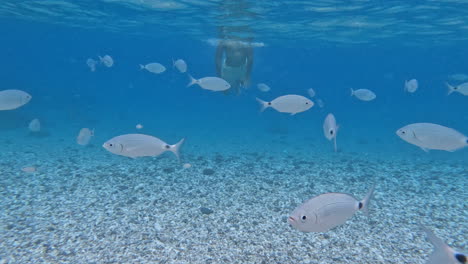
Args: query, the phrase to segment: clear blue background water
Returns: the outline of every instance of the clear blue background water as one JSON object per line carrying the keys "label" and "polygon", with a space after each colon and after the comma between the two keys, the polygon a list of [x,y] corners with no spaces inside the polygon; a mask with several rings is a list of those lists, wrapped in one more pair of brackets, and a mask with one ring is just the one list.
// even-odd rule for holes
{"label": "clear blue background water", "polygon": [[[201,152],[240,152],[239,148],[274,152],[332,153],[332,146],[322,135],[322,122],[327,113],[334,113],[340,126],[338,145],[341,151],[361,153],[386,154],[396,156],[409,154],[420,156],[467,160],[467,150],[454,153],[425,153],[399,139],[395,134],[396,129],[410,123],[421,122],[433,122],[454,128],[468,134],[467,98],[459,94],[447,95],[446,83],[450,74],[468,72],[467,49],[458,42],[433,45],[429,40],[425,45],[403,45],[412,39],[394,38],[388,42],[373,42],[362,44],[336,44],[306,39],[293,40],[262,38],[260,33],[256,41],[264,42],[267,46],[255,48],[251,87],[238,96],[227,96],[193,87],[187,88],[188,76],[179,73],[171,66],[173,58],[183,58],[188,64],[190,74],[198,78],[215,75],[214,57],[215,47],[206,43],[206,39],[215,38],[216,25],[206,25],[214,34],[196,38],[184,32],[169,32],[143,26],[130,32],[108,32],[100,28],[88,29],[13,18],[2,18],[0,32],[2,39],[0,53],[2,60],[0,75],[2,89],[22,89],[33,95],[31,103],[19,110],[0,113],[3,128],[24,129],[32,118],[38,117],[52,136],[56,135],[73,140],[80,127],[96,127],[95,145],[99,146],[107,139],[120,134],[134,132],[137,122],[146,126],[141,132],[157,136],[171,143],[187,137],[186,151]],[[293,116],[278,113],[270,109],[261,114],[255,96],[268,101],[285,94],[306,94],[307,88],[313,88],[325,104],[325,108],[314,107],[309,111]],[[114,58],[115,64],[112,68],[98,67],[97,72],[91,72],[85,63],[87,58],[107,54]],[[350,89],[368,88],[376,92],[377,100],[370,102],[362,102],[350,96]],[[160,62],[169,69],[163,74],[155,75],[139,70],[138,64]],[[418,78],[420,88],[414,95],[403,92],[404,79]],[[267,83],[272,89],[268,94],[256,90],[256,83]],[[270,145],[277,137],[282,137],[282,145]],[[137,35],[139,29],[146,34]],[[436,34],[432,38],[442,38]]]}

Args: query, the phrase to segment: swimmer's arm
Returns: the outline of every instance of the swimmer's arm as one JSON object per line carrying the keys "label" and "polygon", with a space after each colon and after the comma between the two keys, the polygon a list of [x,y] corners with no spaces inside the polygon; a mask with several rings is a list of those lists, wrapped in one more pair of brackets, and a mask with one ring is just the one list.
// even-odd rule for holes
{"label": "swimmer's arm", "polygon": [[216,51],[215,60],[217,76],[221,76],[222,61],[224,48],[224,45],[218,45]]}

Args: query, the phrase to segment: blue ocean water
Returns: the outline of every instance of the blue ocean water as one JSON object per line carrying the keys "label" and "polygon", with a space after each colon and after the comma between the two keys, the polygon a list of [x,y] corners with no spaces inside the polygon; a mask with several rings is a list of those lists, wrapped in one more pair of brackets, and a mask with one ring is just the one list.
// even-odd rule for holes
{"label": "blue ocean water", "polygon": [[[427,225],[451,245],[466,251],[467,211],[468,150],[425,152],[395,135],[397,129],[411,123],[426,122],[448,126],[468,136],[468,98],[460,93],[447,94],[446,82],[455,85],[468,81],[454,75],[468,75],[468,4],[463,1],[264,1],[168,1],[146,0],[48,1],[4,1],[0,10],[0,90],[19,89],[33,95],[30,103],[16,110],[0,111],[0,141],[3,149],[0,174],[3,217],[0,232],[5,237],[0,255],[3,263],[290,263],[331,263],[330,252],[352,252],[340,243],[358,244],[371,255],[380,255],[390,263],[425,263],[431,247],[416,228],[419,222]],[[254,250],[240,246],[255,230],[236,228],[239,241],[225,249],[216,242],[191,241],[218,249],[216,254],[202,247],[192,251],[175,239],[191,235],[171,229],[183,230],[174,211],[188,210],[187,222],[200,226],[208,221],[197,211],[201,205],[213,208],[213,218],[234,214],[236,207],[265,216],[257,238],[280,227],[279,236],[311,239],[314,235],[293,230],[283,219],[302,201],[324,192],[350,192],[361,198],[374,182],[377,186],[375,223],[385,217],[396,226],[384,225],[388,229],[411,235],[405,243],[416,239],[415,260],[411,262],[411,255],[398,250],[398,235],[392,236],[395,241],[362,244],[346,229],[330,235],[336,244],[321,256],[305,254],[294,241],[277,251],[257,242]],[[110,213],[109,220],[121,228],[154,235],[154,221],[164,220],[163,230],[169,230],[161,249],[140,256],[137,249],[146,243],[140,238],[122,248],[90,237],[100,231],[86,230],[87,238],[73,244],[73,255],[61,239],[80,236],[80,228],[66,227],[66,216],[57,216],[54,207],[30,205],[41,199],[54,201],[55,205],[71,214],[88,210],[87,205],[71,206],[92,196],[99,200],[113,200],[128,188],[137,190],[139,185],[156,186],[152,193],[169,186],[161,183],[191,186],[166,190],[165,201],[155,198],[164,212],[148,211],[146,198],[135,191],[132,197],[144,205],[129,207],[154,220],[130,223]],[[207,91],[196,85],[187,88],[189,74],[197,78],[216,76],[216,40],[227,38],[223,32],[232,37],[253,42],[253,63],[250,82],[239,94]],[[192,170],[181,170],[181,165],[170,153],[154,158],[131,159],[111,154],[100,146],[110,138],[127,133],[142,133],[155,136],[170,144],[186,139],[181,151],[182,163],[192,163]],[[308,95],[308,88],[316,90],[315,105],[309,110],[292,116],[270,108],[261,113],[256,97],[269,101],[286,94]],[[340,127],[337,138],[338,152],[333,152],[333,144],[323,136],[323,121],[328,113],[334,114]],[[230,190],[243,182],[261,182],[269,179],[280,184],[266,182],[268,192],[259,199],[259,193]],[[100,63],[93,73],[86,63],[87,59],[110,54],[115,63],[109,69]],[[76,136],[82,127],[96,129],[89,147],[76,145]],[[364,102],[350,96],[351,89],[371,89],[378,95],[374,101]],[[377,257],[352,257],[348,254],[333,263],[385,263]],[[164,73],[156,74],[141,70],[139,65],[157,61],[167,68]],[[276,209],[266,210],[242,202],[237,195],[266,204],[277,200]],[[28,123],[35,118],[40,119],[43,133],[35,135],[28,132]],[[172,59],[185,59],[189,73],[180,73],[172,65]],[[415,93],[404,92],[404,81],[418,79],[419,87]],[[28,234],[10,226],[13,221],[34,229]],[[396,223],[389,215],[399,216],[413,213],[418,216]],[[41,252],[39,244],[46,244],[62,253]],[[29,174],[20,171],[25,166],[37,166],[37,173]],[[266,83],[272,88],[269,92],[258,91],[257,83]],[[373,229],[362,215],[360,224],[372,234]],[[227,222],[209,222],[212,229],[224,227]],[[197,192],[215,193],[215,197],[199,198]],[[94,243],[102,255],[80,243]],[[55,223],[53,229],[34,227],[49,222]],[[86,225],[80,218],[71,221],[70,226]],[[35,188],[56,190],[45,196]],[[209,232],[207,239],[228,239]],[[203,172],[207,168],[216,170],[213,178]],[[222,208],[229,198],[235,207]],[[392,201],[396,201],[398,210],[391,210]],[[76,184],[74,191],[67,189],[72,182]],[[138,124],[145,126],[141,131],[134,128]],[[105,211],[103,205],[92,211]],[[23,214],[18,211],[38,212],[42,213]],[[444,213],[434,214],[438,206]],[[171,238],[171,231],[180,237]],[[82,176],[91,182],[78,180]]]}

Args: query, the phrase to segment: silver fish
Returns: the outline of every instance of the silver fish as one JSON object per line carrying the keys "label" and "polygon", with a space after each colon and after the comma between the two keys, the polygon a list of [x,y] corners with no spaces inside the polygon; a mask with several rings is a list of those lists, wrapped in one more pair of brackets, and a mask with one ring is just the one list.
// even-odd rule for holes
{"label": "silver fish", "polygon": [[39,119],[36,118],[34,119],[29,123],[28,127],[31,132],[35,133],[40,132],[41,128],[41,125]]}
{"label": "silver fish", "polygon": [[150,72],[155,74],[159,74],[165,72],[166,70],[165,66],[161,65],[163,64],[158,63],[154,62],[156,63],[151,63],[144,65],[139,65],[141,70],[145,69]]}
{"label": "silver fish", "polygon": [[325,232],[335,227],[343,224],[358,211],[363,211],[367,216],[369,203],[374,191],[375,187],[373,186],[362,201],[358,201],[356,198],[349,194],[341,193],[325,193],[307,200],[293,211],[288,219],[289,224],[300,231],[305,232]]}
{"label": "silver fish", "polygon": [[257,83],[257,89],[263,92],[267,92],[270,91],[271,88],[267,85],[263,83],[259,83],[258,85]]}
{"label": "silver fish", "polygon": [[16,109],[28,103],[32,98],[32,96],[25,92],[20,90],[2,90],[4,91],[0,91],[0,110],[11,110]]}
{"label": "silver fish", "polygon": [[371,101],[375,99],[376,98],[376,94],[370,90],[366,89],[361,89],[355,90],[351,89],[351,96],[355,96],[357,98],[362,101]]}
{"label": "silver fish", "polygon": [[297,95],[285,95],[276,98],[270,102],[267,102],[257,98],[256,99],[261,106],[261,111],[264,111],[265,109],[270,107],[274,109],[279,112],[286,113],[291,113],[289,114],[294,115],[297,113],[303,112],[313,107],[314,103],[309,99],[303,96]]}
{"label": "silver fish", "polygon": [[418,89],[418,81],[415,79],[408,80],[410,81],[405,80],[404,89],[406,92],[413,93]]}
{"label": "silver fish", "polygon": [[84,146],[88,145],[89,144],[91,139],[94,135],[94,130],[95,129],[91,130],[88,128],[82,128],[79,132],[79,133],[76,140],[77,144]]}
{"label": "silver fish", "polygon": [[446,84],[448,88],[448,95],[449,95],[454,92],[457,92],[463,95],[468,96],[468,82],[466,82],[456,86],[453,86],[447,83]]}
{"label": "silver fish", "polygon": [[417,146],[426,151],[433,149],[436,150],[443,150],[452,152],[454,151],[468,146],[468,137],[453,129],[436,124],[428,123],[415,123],[403,127],[397,130],[396,133],[400,138],[409,143]]}
{"label": "silver fish", "polygon": [[179,72],[184,73],[187,71],[187,65],[185,61],[181,59],[177,59],[176,61],[173,61],[173,65]]}
{"label": "silver fish", "polygon": [[173,152],[179,160],[179,152],[180,148],[184,141],[184,138],[174,145],[170,145],[163,141],[158,138],[152,136],[141,134],[127,134],[112,138],[103,144],[103,148],[114,154],[134,158],[148,156],[158,156],[167,151]]}
{"label": "silver fish", "polygon": [[186,86],[188,87],[193,86],[191,85],[197,84],[202,88],[207,90],[216,91],[223,91],[227,90],[231,88],[231,86],[228,82],[221,78],[217,77],[206,77],[198,79],[196,79],[189,75],[190,81],[190,83]]}
{"label": "silver fish", "polygon": [[339,126],[336,124],[336,120],[333,114],[329,113],[331,114],[328,114],[324,122],[323,126],[323,130],[325,137],[329,140],[334,140],[334,148],[335,152],[337,152],[337,148],[336,139]]}

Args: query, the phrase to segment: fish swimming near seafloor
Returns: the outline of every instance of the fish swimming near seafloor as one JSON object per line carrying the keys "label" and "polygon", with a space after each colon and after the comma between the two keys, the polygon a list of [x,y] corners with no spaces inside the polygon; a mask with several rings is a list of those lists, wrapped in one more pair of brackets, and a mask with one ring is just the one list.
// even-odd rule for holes
{"label": "fish swimming near seafloor", "polygon": [[119,136],[115,137],[109,140],[103,144],[103,148],[114,154],[133,158],[149,156],[158,156],[167,151],[173,152],[179,160],[179,151],[184,141],[184,138],[174,145],[170,145],[156,137],[148,135],[140,134],[126,134]]}
{"label": "fish swimming near seafloor", "polygon": [[11,89],[12,90],[6,90],[0,91],[0,110],[13,110],[18,108],[28,103],[32,98],[32,96],[25,92],[24,91]]}
{"label": "fish swimming near seafloor", "polygon": [[325,120],[324,121],[323,128],[324,136],[329,140],[334,140],[334,149],[336,153],[337,151],[337,146],[336,139],[339,126],[336,124],[336,120],[333,114],[332,115],[331,113],[327,115]]}
{"label": "fish swimming near seafloor", "polygon": [[367,216],[370,199],[372,198],[374,192],[375,186],[372,186],[363,200],[359,201],[352,195],[344,193],[325,193],[312,198],[306,201],[295,209],[288,218],[288,222],[295,228],[303,232],[325,232],[335,227],[343,224],[358,211],[363,211]]}
{"label": "fish swimming near seafloor", "polygon": [[451,128],[450,128],[436,124],[428,123],[415,123],[403,127],[397,130],[396,133],[400,138],[409,143],[419,147],[426,152],[430,150],[443,150],[452,152],[465,147],[468,146],[468,137],[457,131]]}

